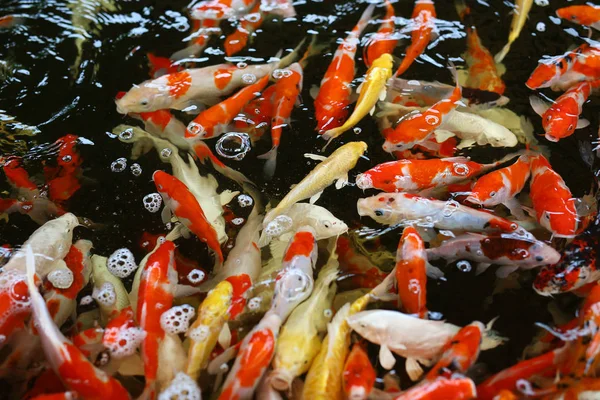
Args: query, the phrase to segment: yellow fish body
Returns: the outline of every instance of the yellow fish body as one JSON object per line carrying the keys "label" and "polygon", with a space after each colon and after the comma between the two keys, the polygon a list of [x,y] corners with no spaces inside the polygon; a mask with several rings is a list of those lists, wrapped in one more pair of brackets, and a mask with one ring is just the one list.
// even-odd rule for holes
{"label": "yellow fish body", "polygon": [[516,0],[515,7],[513,17],[511,24],[509,36],[507,44],[503,48],[499,53],[495,55],[494,59],[498,63],[502,62],[504,58],[508,53],[513,42],[518,38],[523,27],[527,19],[528,15],[533,3],[533,0]]}

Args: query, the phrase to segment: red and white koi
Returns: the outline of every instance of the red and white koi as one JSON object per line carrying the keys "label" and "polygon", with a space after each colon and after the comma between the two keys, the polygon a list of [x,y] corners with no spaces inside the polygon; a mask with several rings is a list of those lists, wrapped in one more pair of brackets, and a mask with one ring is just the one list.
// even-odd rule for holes
{"label": "red and white koi", "polygon": [[395,274],[398,291],[398,298],[404,313],[417,315],[420,318],[426,318],[427,314],[426,301],[426,291],[427,277],[426,273],[427,261],[427,255],[424,242],[414,227],[407,226],[404,230],[399,243],[396,257]]}
{"label": "red and white koi", "polygon": [[412,31],[412,41],[406,50],[405,56],[397,70],[394,76],[399,76],[404,73],[423,52],[431,40],[434,33],[436,14],[434,3],[432,0],[416,0],[411,19]]}
{"label": "red and white koi", "polygon": [[357,342],[353,346],[345,362],[343,373],[343,390],[349,400],[360,400],[367,399],[374,386],[376,378],[376,373],[373,367],[366,351],[361,343]]}
{"label": "red and white koi", "polygon": [[241,15],[243,15],[249,10],[253,3],[253,0],[204,0],[194,6],[190,13],[191,18],[199,20],[203,20],[207,19],[212,20],[218,20],[227,19]]}
{"label": "red and white koi", "polygon": [[600,6],[589,4],[584,5],[577,5],[560,8],[556,10],[556,15],[560,18],[565,19],[584,26],[588,26],[595,29],[600,29]]}
{"label": "red and white koi", "polygon": [[273,98],[275,91],[275,85],[271,85],[263,91],[261,95],[252,100],[242,109],[241,116],[234,118],[235,126],[236,130],[241,130],[245,132],[250,136],[252,143],[254,143],[260,139],[269,127],[272,119],[274,110],[273,103]]}
{"label": "red and white koi", "polygon": [[394,49],[397,45],[398,39],[394,34],[395,27],[394,18],[395,17],[393,5],[387,0],[385,1],[386,13],[377,32],[370,37],[363,51],[363,58],[367,67],[371,66],[373,62],[383,54],[392,54]]}
{"label": "red and white koi", "polygon": [[447,379],[441,378],[431,382],[424,382],[404,392],[395,398],[395,400],[433,400],[442,398],[446,399],[465,400],[478,398],[478,394],[474,382],[468,378],[457,378]]}
{"label": "red and white koi", "polygon": [[231,56],[239,52],[247,45],[250,35],[261,26],[264,21],[264,18],[262,10],[262,5],[260,1],[256,1],[249,13],[245,15],[240,19],[239,24],[234,32],[230,34],[225,38],[224,48],[227,56]]}

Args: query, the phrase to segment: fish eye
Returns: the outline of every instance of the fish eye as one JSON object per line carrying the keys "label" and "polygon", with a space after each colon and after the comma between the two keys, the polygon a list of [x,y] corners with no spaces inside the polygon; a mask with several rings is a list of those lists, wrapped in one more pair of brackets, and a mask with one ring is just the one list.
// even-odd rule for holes
{"label": "fish eye", "polygon": [[544,216],[546,220],[550,220],[550,214],[546,213],[545,214]]}
{"label": "fish eye", "polygon": [[497,194],[495,193],[497,192],[493,191],[491,192],[490,193],[490,197],[493,197]]}
{"label": "fish eye", "polygon": [[383,211],[378,209],[379,210],[375,210],[374,214],[377,216],[381,217],[381,215],[382,217],[384,213]]}
{"label": "fish eye", "polygon": [[544,260],[543,256],[539,255],[535,257],[535,260],[539,262],[542,262]]}
{"label": "fish eye", "polygon": [[149,103],[147,99],[142,100],[140,103],[142,106],[147,106]]}
{"label": "fish eye", "polygon": [[570,126],[569,124],[568,130],[570,131],[574,129],[574,127],[572,123]]}
{"label": "fish eye", "polygon": [[323,226],[327,229],[329,229],[331,226],[331,224],[327,221],[323,221]]}

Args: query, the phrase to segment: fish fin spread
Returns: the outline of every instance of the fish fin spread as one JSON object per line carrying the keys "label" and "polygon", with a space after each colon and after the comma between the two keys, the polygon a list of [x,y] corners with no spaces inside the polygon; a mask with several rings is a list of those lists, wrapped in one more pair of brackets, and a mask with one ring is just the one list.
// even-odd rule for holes
{"label": "fish fin spread", "polygon": [[222,206],[229,204],[236,196],[240,194],[240,192],[238,191],[225,190],[219,194],[219,199]]}
{"label": "fish fin spread", "polygon": [[381,345],[380,347],[379,356],[379,360],[382,367],[388,370],[392,369],[396,362],[396,360],[394,356],[390,350],[386,345]]}
{"label": "fish fin spread", "polygon": [[[387,95],[387,88],[384,86],[380,91],[380,92],[378,96],[378,100],[380,101],[384,101],[386,99]],[[374,106],[373,110],[375,108]]]}
{"label": "fish fin spread", "polygon": [[476,269],[476,275],[480,275],[483,273],[489,268],[491,264],[489,263],[478,263]]}
{"label": "fish fin spread", "polygon": [[440,129],[435,129],[434,134],[435,139],[438,143],[442,143],[451,137],[457,136],[454,133],[448,130]]}
{"label": "fish fin spread", "polygon": [[315,204],[318,200],[319,199],[323,192],[322,191],[315,194],[311,197],[310,196],[309,203],[311,204]]}
{"label": "fish fin spread", "polygon": [[530,104],[535,113],[539,115],[539,116],[543,116],[546,111],[550,108],[550,104],[537,96],[532,95],[529,99],[530,100]]}
{"label": "fish fin spread", "polygon": [[320,89],[318,86],[314,85],[313,84],[309,90],[310,97],[311,96],[314,100],[317,97],[320,90]]}
{"label": "fish fin spread", "polygon": [[304,157],[310,159],[317,161],[323,161],[327,159],[327,157],[310,153],[306,153],[305,152]]}
{"label": "fish fin spread", "polygon": [[411,380],[412,382],[416,381],[421,377],[423,373],[423,369],[419,363],[415,358],[410,358],[410,357],[406,359],[405,366],[407,374]]}
{"label": "fish fin spread", "polygon": [[426,273],[427,277],[438,280],[436,279],[444,278],[445,275],[443,271],[439,268],[434,266],[428,262],[426,264]]}
{"label": "fish fin spread", "polygon": [[[369,111],[369,115],[372,116],[373,116],[373,115],[375,111],[376,106],[373,106]],[[356,132],[357,134],[360,132]]]}
{"label": "fish fin spread", "polygon": [[277,240],[272,240],[269,244],[270,251],[273,258],[276,259],[282,259],[288,244],[288,242],[275,239]]}
{"label": "fish fin spread", "polygon": [[276,167],[277,153],[277,145],[271,149],[271,150],[257,158],[261,159],[265,159],[266,161],[264,168],[264,174],[266,179],[269,180],[273,178],[275,171]]}
{"label": "fish fin spread", "polygon": [[229,348],[231,344],[232,335],[229,326],[230,325],[226,322],[223,326],[219,334],[218,338],[218,342],[220,346],[224,349]]}
{"label": "fish fin spread", "polygon": [[522,209],[531,217],[535,219],[537,219],[535,210],[533,208],[524,206],[521,206]]}
{"label": "fish fin spread", "polygon": [[344,174],[344,175],[338,178],[335,184],[335,188],[339,190],[348,184],[348,174]]}
{"label": "fish fin spread", "polygon": [[362,90],[364,85],[364,81],[360,83],[356,90],[356,94],[360,94]]}
{"label": "fish fin spread", "polygon": [[165,205],[162,211],[161,212],[161,218],[163,223],[166,224],[171,223],[172,213],[169,207]]}
{"label": "fish fin spread", "polygon": [[476,140],[474,139],[464,139],[457,145],[457,149],[462,149],[471,147],[476,144]]}
{"label": "fish fin spread", "polygon": [[496,272],[496,276],[499,278],[503,279],[508,277],[511,273],[515,271],[520,267],[517,266],[512,265],[508,266],[503,266],[497,269]]}
{"label": "fish fin spread", "polygon": [[191,237],[192,237],[192,232],[186,227],[182,225],[181,226],[180,231],[181,235],[183,238],[188,239]]}
{"label": "fish fin spread", "polygon": [[511,198],[506,201],[507,202],[502,203],[510,210],[511,214],[515,216],[518,220],[522,220],[526,219],[525,213],[524,212],[519,201],[515,198]]}
{"label": "fish fin spread", "polygon": [[586,119],[582,118],[580,119],[579,119],[577,124],[576,129],[581,129],[586,127],[590,125],[590,121]]}

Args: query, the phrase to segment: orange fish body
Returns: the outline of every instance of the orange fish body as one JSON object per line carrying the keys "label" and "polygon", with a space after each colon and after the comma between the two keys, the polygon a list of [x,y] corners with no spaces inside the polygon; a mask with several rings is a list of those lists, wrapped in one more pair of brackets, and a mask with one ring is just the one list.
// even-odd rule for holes
{"label": "orange fish body", "polygon": [[593,5],[576,5],[560,8],[556,11],[557,17],[568,20],[581,25],[588,26],[596,29],[600,29],[600,7]]}
{"label": "orange fish body", "polygon": [[29,191],[33,191],[37,190],[37,185],[31,181],[28,173],[21,165],[22,162],[20,158],[16,157],[10,157],[3,163],[2,168],[9,183],[12,186],[16,189],[23,189]]}
{"label": "orange fish body", "polygon": [[568,51],[561,55],[544,58],[539,61],[538,65],[534,70],[526,82],[526,86],[532,90],[549,87],[555,84],[560,80],[562,76],[571,70],[578,56],[586,52],[590,47],[588,44],[584,44],[575,49]]}
{"label": "orange fish body", "polygon": [[376,378],[376,373],[363,346],[359,343],[355,343],[351,351],[346,360],[343,371],[343,389],[348,399],[356,400],[361,399],[367,399],[374,386]]}
{"label": "orange fish body", "polygon": [[465,87],[473,88],[493,92],[502,95],[507,87],[501,78],[494,58],[486,47],[484,47],[477,33],[476,29],[472,28],[467,28],[467,60],[469,67],[469,72]]}
{"label": "orange fish body", "polygon": [[439,378],[431,382],[424,382],[404,392],[395,398],[395,400],[433,400],[444,399],[463,400],[479,398],[475,385],[471,379],[465,378],[459,378],[451,379]]}
{"label": "orange fish body", "polygon": [[241,18],[240,22],[236,30],[225,38],[224,48],[227,56],[231,56],[242,50],[247,44],[250,35],[261,26],[264,20],[261,10],[261,2],[256,2],[252,9],[248,14]]}
{"label": "orange fish body", "polygon": [[396,260],[396,278],[398,289],[399,300],[405,313],[418,315],[421,318],[425,318],[427,314],[426,301],[426,285],[427,281],[426,270],[427,257],[424,242],[416,230],[411,226],[407,226],[404,230],[398,245]]}
{"label": "orange fish body", "polygon": [[260,139],[270,125],[273,114],[273,98],[275,91],[275,85],[271,85],[263,91],[263,93],[258,97],[250,101],[242,110],[243,117],[235,118],[235,128],[238,130],[242,130],[249,135],[253,143]]}
{"label": "orange fish body", "polygon": [[197,200],[184,184],[177,178],[162,171],[156,171],[153,175],[154,182],[165,203],[183,224],[202,241],[206,243],[215,253],[219,263],[223,264],[223,256],[216,232],[207,220],[205,215]]}
{"label": "orange fish body", "polygon": [[370,261],[368,257],[356,251],[353,247],[348,237],[344,236],[338,238],[336,250],[343,278],[339,283],[346,282],[345,274],[352,283],[352,289],[361,288],[373,288],[383,281],[387,274],[381,270]]}
{"label": "orange fish body", "polygon": [[429,43],[431,39],[435,24],[436,13],[434,4],[432,0],[417,0],[414,7],[412,17],[413,28],[411,45],[406,50],[406,54],[395,75],[399,76],[404,73],[423,52]]}
{"label": "orange fish body", "polygon": [[394,30],[395,26],[394,21],[394,9],[392,4],[388,1],[386,1],[386,13],[379,29],[369,40],[363,52],[363,58],[366,66],[371,67],[373,61],[380,57],[381,55],[386,53],[391,54],[396,46],[398,39],[394,38]]}

